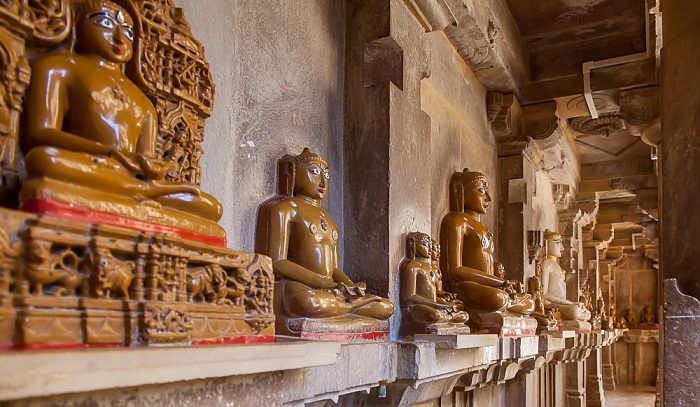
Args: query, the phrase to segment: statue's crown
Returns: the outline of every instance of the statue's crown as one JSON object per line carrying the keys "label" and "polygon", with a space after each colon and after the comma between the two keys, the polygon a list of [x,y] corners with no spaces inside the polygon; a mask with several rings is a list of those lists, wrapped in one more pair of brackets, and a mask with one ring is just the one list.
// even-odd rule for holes
{"label": "statue's crown", "polygon": [[561,237],[561,234],[557,232],[546,229],[544,233],[544,240],[547,241],[557,237]]}
{"label": "statue's crown", "polygon": [[472,185],[480,181],[487,182],[485,175],[479,172],[471,171],[467,168],[464,168],[463,174],[461,178],[461,182],[463,186],[467,186]]}
{"label": "statue's crown", "polygon": [[305,147],[302,153],[293,158],[296,164],[306,164],[315,163],[319,164],[323,167],[327,167],[326,161],[318,155],[310,151],[308,147]]}

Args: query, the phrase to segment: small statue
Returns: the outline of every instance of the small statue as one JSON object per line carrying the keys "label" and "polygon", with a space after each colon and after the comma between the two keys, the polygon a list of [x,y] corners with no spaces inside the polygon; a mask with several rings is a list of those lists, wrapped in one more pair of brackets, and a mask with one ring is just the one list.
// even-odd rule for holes
{"label": "small statue", "polygon": [[649,304],[644,307],[644,312],[642,318],[642,323],[639,325],[641,326],[653,328],[658,328],[658,323],[656,323],[656,317],[654,313],[652,312],[652,308]]}
{"label": "small statue", "polygon": [[431,260],[438,250],[435,244],[435,249],[431,250],[431,240],[429,235],[423,233],[416,232],[406,235],[406,258],[400,268],[401,292],[400,296],[404,319],[402,329],[407,336],[416,333],[452,334],[469,333],[469,329],[465,324],[468,319],[468,314],[463,311],[463,304],[449,293],[442,291],[441,273],[433,267]]}
{"label": "small statue", "polygon": [[478,310],[488,312],[507,310],[517,314],[528,315],[534,310],[534,302],[529,295],[517,292],[517,283],[497,277],[494,270],[495,264],[493,257],[494,248],[493,235],[480,221],[480,215],[485,214],[491,200],[488,190],[488,182],[483,174],[467,170],[455,173],[450,181],[450,194],[451,210],[443,219],[441,227],[441,245],[446,252],[440,267],[446,274],[449,287],[467,307]]}
{"label": "small statue", "polygon": [[627,328],[626,318],[619,316],[616,313],[615,305],[611,303],[610,310],[612,323],[614,328],[617,329],[623,329]]}
{"label": "small statue", "polygon": [[[542,271],[544,283],[545,298],[547,305],[557,308],[563,321],[576,321],[585,322],[591,320],[591,313],[582,302],[572,302],[566,298],[566,292],[565,273],[557,261],[563,250],[562,239],[561,234],[550,231],[545,231],[545,257],[542,261]],[[590,326],[584,326],[584,328],[590,329]]]}
{"label": "small statue", "polygon": [[37,58],[32,61],[32,76],[25,102],[23,145],[25,150],[27,178],[20,191],[21,207],[30,210],[40,202],[48,201],[72,207],[76,206],[126,217],[142,216],[139,220],[210,233],[224,233],[216,223],[222,214],[222,207],[216,199],[204,193],[194,184],[168,181],[164,178],[173,168],[175,163],[155,158],[158,129],[158,118],[155,107],[144,93],[123,73],[125,63],[132,58],[135,35],[133,19],[124,8],[109,0],[87,0],[75,20],[76,53],[61,52]]}
{"label": "small statue", "polygon": [[[257,251],[272,257],[274,273],[276,277],[275,310],[278,314],[278,332],[302,334],[305,329],[349,333],[359,330],[366,332],[368,324],[389,327],[382,322],[393,314],[393,304],[387,299],[365,293],[365,284],[354,282],[341,271],[338,256],[338,228],[328,212],[321,207],[329,186],[329,172],[327,162],[306,148],[297,156],[285,156],[280,162],[280,195],[260,206],[257,236]],[[318,329],[310,327],[323,325]]]}
{"label": "small statue", "polygon": [[558,326],[558,321],[555,314],[556,310],[553,308],[545,306],[544,289],[542,282],[542,271],[541,262],[537,261],[535,268],[535,275],[528,279],[528,291],[534,300],[535,302],[535,308],[531,315],[533,317],[537,320],[539,328],[543,330],[553,330]]}
{"label": "small statue", "polygon": [[636,314],[632,307],[631,307],[627,309],[627,311],[625,317],[627,324],[628,327],[636,327],[638,323],[637,319]]}

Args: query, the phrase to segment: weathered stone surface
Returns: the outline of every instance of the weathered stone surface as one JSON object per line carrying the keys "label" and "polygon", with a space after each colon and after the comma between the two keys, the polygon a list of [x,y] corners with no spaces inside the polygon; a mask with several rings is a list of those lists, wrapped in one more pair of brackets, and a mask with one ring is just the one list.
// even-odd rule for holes
{"label": "weathered stone surface", "polygon": [[663,402],[665,406],[674,406],[691,405],[700,399],[700,361],[697,356],[687,350],[700,348],[700,302],[696,298],[682,293],[675,279],[664,279],[664,311],[663,330],[664,344],[662,357],[663,363],[663,371],[661,375],[662,384],[661,385]]}

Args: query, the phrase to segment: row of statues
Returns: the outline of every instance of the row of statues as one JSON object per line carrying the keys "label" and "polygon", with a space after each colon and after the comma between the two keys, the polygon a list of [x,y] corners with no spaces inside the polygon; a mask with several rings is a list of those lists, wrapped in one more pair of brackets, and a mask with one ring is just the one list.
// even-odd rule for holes
{"label": "row of statues", "polygon": [[[32,81],[26,93],[22,147],[25,154],[26,177],[18,194],[22,209],[50,214],[37,209],[47,204],[64,209],[63,216],[75,216],[77,206],[100,216],[86,219],[139,228],[154,224],[163,230],[185,231],[182,237],[207,239],[211,235],[220,246],[224,231],[216,224],[223,212],[220,203],[193,183],[170,177],[183,153],[171,153],[175,159],[158,158],[159,113],[149,97],[125,73],[125,64],[133,58],[137,26],[126,8],[108,0],[86,0],[75,20],[75,52],[59,52],[32,59]],[[449,211],[441,222],[439,242],[422,232],[409,233],[406,238],[406,257],[400,267],[400,305],[403,317],[402,336],[420,333],[449,334],[492,332],[503,334],[534,333],[535,328],[554,329],[562,321],[578,321],[580,330],[591,317],[590,310],[566,298],[565,274],[558,262],[562,249],[561,234],[545,233],[546,253],[525,293],[522,282],[506,279],[501,265],[494,260],[494,236],[480,220],[490,206],[489,184],[484,174],[467,169],[454,173],[449,184]],[[388,333],[388,319],[394,314],[394,305],[386,298],[370,293],[364,283],[352,281],[342,269],[339,257],[339,229],[329,213],[321,206],[332,181],[326,161],[306,148],[301,154],[284,156],[279,163],[279,194],[260,206],[255,250],[270,257],[275,278],[274,293],[277,333],[311,337],[372,338],[375,333]],[[219,303],[234,302],[222,294],[236,289],[226,286],[227,276],[217,268],[210,277],[217,289],[190,283],[189,300],[212,297]],[[132,277],[127,279],[114,284],[127,300]]]}

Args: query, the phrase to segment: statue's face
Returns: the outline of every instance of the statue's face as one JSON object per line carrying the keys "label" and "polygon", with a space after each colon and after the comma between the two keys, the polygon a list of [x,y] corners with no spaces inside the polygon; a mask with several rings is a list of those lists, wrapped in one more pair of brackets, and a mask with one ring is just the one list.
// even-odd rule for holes
{"label": "statue's face", "polygon": [[434,260],[438,260],[440,255],[440,246],[437,242],[433,241],[431,243],[431,258]]}
{"label": "statue's face", "polygon": [[329,176],[329,172],[328,168],[323,166],[318,162],[311,162],[309,163],[302,163],[298,165],[295,178],[295,195],[300,196],[305,196],[316,199],[323,199],[327,192]]}
{"label": "statue's face", "polygon": [[425,237],[426,236],[422,236],[416,240],[416,256],[419,257],[426,258],[430,257],[431,251],[431,243],[430,239]]}
{"label": "statue's face", "polygon": [[480,180],[464,188],[464,210],[471,210],[479,214],[485,214],[491,200],[491,198],[488,192],[488,182]]}
{"label": "statue's face", "polygon": [[104,2],[97,6],[93,6],[84,13],[84,19],[78,22],[78,44],[83,52],[94,54],[114,63],[123,63],[128,61],[132,58],[134,36],[133,21],[125,10],[111,3]]}
{"label": "statue's face", "polygon": [[562,240],[562,236],[553,236],[547,243],[547,254],[552,255],[556,257],[560,257],[564,249]]}

